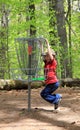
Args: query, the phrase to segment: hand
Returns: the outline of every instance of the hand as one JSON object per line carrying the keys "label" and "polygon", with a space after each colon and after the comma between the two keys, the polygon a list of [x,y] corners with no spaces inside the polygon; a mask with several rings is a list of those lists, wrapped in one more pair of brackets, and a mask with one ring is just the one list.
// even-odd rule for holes
{"label": "hand", "polygon": [[46,38],[46,43],[48,50],[50,47],[48,40]]}
{"label": "hand", "polygon": [[47,46],[49,43],[47,38],[46,41]]}
{"label": "hand", "polygon": [[41,41],[39,40],[40,45],[41,53],[43,53],[43,45]]}

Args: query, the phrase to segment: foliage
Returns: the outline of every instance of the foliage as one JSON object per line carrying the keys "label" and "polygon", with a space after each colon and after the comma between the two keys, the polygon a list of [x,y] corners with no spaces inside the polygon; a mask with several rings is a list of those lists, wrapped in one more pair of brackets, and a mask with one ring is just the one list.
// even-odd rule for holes
{"label": "foliage", "polygon": [[[2,8],[1,10],[2,5],[5,5],[5,7],[8,13],[8,20],[7,33],[4,35],[7,35],[7,37],[5,41],[5,44],[7,41],[8,47],[6,53],[7,60],[5,64],[8,71],[12,68],[19,68],[18,59],[17,61],[16,52],[14,41],[15,43],[15,38],[22,37],[30,37],[30,33],[29,32],[31,23],[35,27],[37,31],[36,32],[36,37],[45,37],[49,39],[50,39],[49,32],[53,30],[55,33],[56,35],[57,33],[57,28],[55,25],[54,28],[50,28],[49,23],[50,20],[53,14],[54,18],[54,23],[56,20],[55,16],[55,12],[54,10],[51,14],[51,16],[49,16],[49,4],[47,0],[11,0],[0,0],[0,19],[1,19],[3,14],[2,13]],[[80,37],[80,30],[79,32],[80,22],[79,23],[80,16],[80,12],[76,11],[72,9],[72,16],[71,21],[72,27],[71,34],[72,32],[71,40],[72,46],[71,51],[72,59],[73,77],[80,77],[80,71],[79,73],[80,64],[79,66],[80,57],[79,52],[80,54],[80,43],[79,45],[80,40],[79,35]],[[57,58],[59,66],[60,64],[60,55],[58,55],[61,49],[59,45],[59,39],[57,36],[53,35],[52,34],[51,39],[54,39],[54,43],[56,44],[55,49],[53,45],[52,47],[57,53]],[[29,2],[32,2],[32,4],[35,4],[35,12],[34,10],[35,15],[35,19],[30,19],[31,13],[30,11],[29,13]],[[60,77],[61,70],[61,66],[58,67],[58,73]],[[9,78],[9,74],[10,73],[6,73],[4,77],[5,78]],[[65,9],[67,12],[67,4],[65,1]],[[0,24],[0,29],[2,32],[2,27]],[[66,30],[68,26],[66,23]],[[1,38],[4,39],[4,37]],[[1,58],[0,61],[1,63]],[[1,45],[0,47],[1,49]]]}

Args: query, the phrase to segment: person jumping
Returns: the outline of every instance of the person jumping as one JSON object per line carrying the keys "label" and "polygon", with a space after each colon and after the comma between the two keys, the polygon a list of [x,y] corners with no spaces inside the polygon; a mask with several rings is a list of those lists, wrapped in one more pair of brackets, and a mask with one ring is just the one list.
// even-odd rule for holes
{"label": "person jumping", "polygon": [[40,94],[42,98],[52,104],[54,104],[54,109],[56,110],[58,108],[60,100],[61,100],[62,96],[61,94],[56,94],[52,93],[55,92],[56,88],[57,90],[59,86],[59,82],[57,77],[56,74],[57,60],[56,62],[55,55],[56,55],[54,51],[54,50],[51,49],[49,43],[47,39],[46,38],[47,52],[43,53],[42,53],[44,64],[44,69],[45,83],[45,87],[41,92]]}

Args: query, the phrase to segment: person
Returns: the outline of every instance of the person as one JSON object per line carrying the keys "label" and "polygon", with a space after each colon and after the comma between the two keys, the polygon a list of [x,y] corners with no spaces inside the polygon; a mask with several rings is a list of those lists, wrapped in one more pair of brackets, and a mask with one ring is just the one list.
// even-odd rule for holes
{"label": "person", "polygon": [[44,63],[44,70],[45,82],[45,86],[43,90],[42,90],[40,94],[42,98],[52,104],[54,104],[54,108],[55,110],[58,109],[60,100],[61,100],[62,96],[61,94],[56,94],[52,92],[55,92],[56,88],[57,90],[59,86],[59,82],[58,79],[56,75],[56,71],[57,63],[55,56],[56,55],[54,51],[54,50],[51,49],[47,39],[46,40],[47,48],[47,52],[43,53],[42,54],[43,59]]}

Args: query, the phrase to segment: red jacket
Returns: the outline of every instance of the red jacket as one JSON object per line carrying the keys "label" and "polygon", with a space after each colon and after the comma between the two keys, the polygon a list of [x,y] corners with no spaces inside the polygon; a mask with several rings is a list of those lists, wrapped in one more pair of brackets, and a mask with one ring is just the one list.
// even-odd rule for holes
{"label": "red jacket", "polygon": [[48,62],[44,61],[45,63],[44,68],[45,82],[46,84],[50,84],[55,83],[58,81],[56,74],[56,71],[57,63],[55,59],[53,59],[53,60],[47,63]]}

